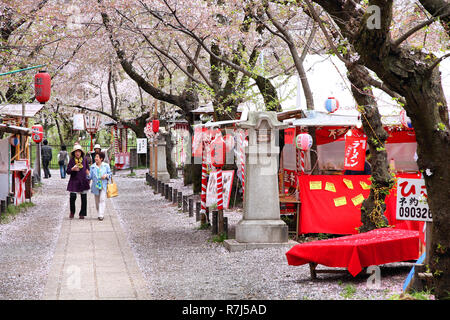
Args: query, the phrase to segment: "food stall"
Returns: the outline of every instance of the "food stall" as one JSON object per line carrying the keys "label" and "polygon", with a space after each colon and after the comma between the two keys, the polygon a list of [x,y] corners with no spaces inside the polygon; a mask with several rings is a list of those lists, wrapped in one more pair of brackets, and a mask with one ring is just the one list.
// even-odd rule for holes
{"label": "food stall", "polygon": [[27,199],[31,199],[32,193],[31,172],[32,172],[30,163],[31,159],[30,150],[30,146],[32,130],[29,126],[29,119],[35,117],[38,112],[43,108],[43,104],[6,104],[0,106],[0,114],[1,118],[0,129],[0,133],[3,137],[0,141],[0,200],[6,200],[7,197],[13,195],[15,205],[19,205]]}
{"label": "food stall", "polygon": [[[365,136],[361,129],[361,119],[357,116],[338,115],[324,112],[310,111],[305,111],[306,118],[291,120],[285,120],[295,132],[296,137],[299,133],[306,131],[308,127],[315,127],[317,148],[317,163],[310,163],[312,149],[304,151],[304,159],[298,155],[299,151],[293,143],[286,143],[283,148],[280,166],[283,189],[280,196],[281,204],[288,197],[300,202],[299,208],[293,213],[296,219],[296,234],[319,233],[325,233],[345,235],[356,234],[358,228],[361,224],[361,203],[369,196],[371,182],[370,175],[344,175],[344,167],[346,159],[346,142],[352,133],[357,139],[364,140]],[[383,117],[382,122],[389,135],[385,145],[391,169],[395,171],[396,177],[413,178],[421,178],[415,159],[416,146],[415,134],[413,129],[403,125],[398,116]],[[396,221],[395,216],[395,202],[396,188],[393,188],[385,200],[386,206],[385,214],[391,226],[402,229],[419,230],[423,226],[423,222],[405,221]],[[311,175],[312,169],[318,167],[319,175]],[[367,143],[362,151],[364,155]],[[284,213],[289,213],[288,207]]]}

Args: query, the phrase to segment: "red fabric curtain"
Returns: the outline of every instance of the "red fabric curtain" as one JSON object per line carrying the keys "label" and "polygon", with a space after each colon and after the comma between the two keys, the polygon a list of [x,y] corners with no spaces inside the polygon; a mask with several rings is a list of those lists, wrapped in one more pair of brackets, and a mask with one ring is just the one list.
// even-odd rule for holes
{"label": "red fabric curtain", "polygon": [[[298,177],[298,185],[300,194],[301,206],[301,211],[299,219],[299,233],[313,233],[350,234],[357,234],[357,228],[361,225],[361,213],[360,211],[362,200],[368,197],[370,191],[369,187],[371,183],[368,179],[369,175],[358,176],[344,175],[304,175]],[[385,216],[387,217],[389,224],[401,229],[418,230],[422,233],[423,222],[396,220],[396,188],[393,188],[385,200],[386,204],[386,209]],[[414,174],[401,174],[400,177],[411,178],[420,178],[420,175]]]}

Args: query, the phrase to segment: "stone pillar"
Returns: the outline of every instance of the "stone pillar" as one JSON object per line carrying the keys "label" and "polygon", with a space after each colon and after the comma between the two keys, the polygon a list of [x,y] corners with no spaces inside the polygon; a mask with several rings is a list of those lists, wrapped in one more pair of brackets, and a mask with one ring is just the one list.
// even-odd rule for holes
{"label": "stone pillar", "polygon": [[246,147],[244,212],[242,220],[236,226],[236,239],[226,240],[224,245],[231,251],[269,247],[288,244],[288,227],[280,218],[279,194],[278,185],[278,161],[279,155],[278,136],[279,130],[286,126],[278,121],[275,112],[250,112],[247,121],[237,125],[244,129],[248,129],[248,147]]}
{"label": "stone pillar", "polygon": [[166,143],[163,137],[158,137],[158,151],[157,155],[158,157],[157,170],[158,180],[162,181],[163,182],[169,182],[170,178],[170,175],[167,170],[166,159]]}

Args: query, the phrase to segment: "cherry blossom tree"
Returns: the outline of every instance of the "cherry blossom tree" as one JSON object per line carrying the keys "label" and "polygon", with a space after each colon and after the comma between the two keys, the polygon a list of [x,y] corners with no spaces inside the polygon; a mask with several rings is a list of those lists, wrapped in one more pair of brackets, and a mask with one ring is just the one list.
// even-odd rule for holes
{"label": "cherry blossom tree", "polygon": [[[433,214],[433,228],[430,255],[430,267],[434,280],[435,296],[440,299],[449,297],[450,280],[449,229],[450,212],[448,208],[448,191],[450,187],[450,180],[448,168],[450,134],[448,121],[447,104],[442,87],[438,65],[447,55],[443,55],[439,58],[429,52],[425,53],[405,43],[406,39],[418,29],[408,31],[398,37],[394,37],[391,28],[394,17],[394,2],[377,0],[367,1],[367,6],[375,6],[379,10],[376,16],[378,24],[373,23],[373,12],[368,11],[354,1],[339,0],[333,1],[313,0],[329,14],[343,35],[359,54],[359,63],[374,71],[386,87],[404,97],[406,103],[404,107],[411,120],[416,133],[418,161],[419,169],[423,172],[427,189],[429,206]],[[431,22],[423,22],[422,26],[437,20],[436,10]],[[442,2],[442,11],[449,4]]]}

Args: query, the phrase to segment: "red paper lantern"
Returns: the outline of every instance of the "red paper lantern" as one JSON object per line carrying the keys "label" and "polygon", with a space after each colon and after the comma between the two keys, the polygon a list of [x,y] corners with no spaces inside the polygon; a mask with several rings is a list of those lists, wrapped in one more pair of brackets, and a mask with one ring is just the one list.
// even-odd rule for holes
{"label": "red paper lantern", "polygon": [[154,133],[156,134],[159,130],[159,120],[153,120],[152,123],[152,128]]}
{"label": "red paper lantern", "polygon": [[36,125],[32,126],[32,140],[36,143],[40,143],[43,139],[43,129],[42,125]]}
{"label": "red paper lantern", "polygon": [[42,104],[46,102],[50,99],[51,91],[51,78],[49,74],[44,71],[39,71],[39,73],[35,75],[35,94],[36,100]]}
{"label": "red paper lantern", "polygon": [[226,158],[226,146],[225,142],[222,137],[223,136],[217,136],[211,143],[211,161],[213,166],[216,167],[221,167],[225,164]]}

